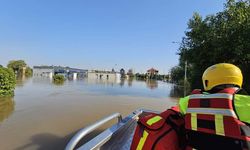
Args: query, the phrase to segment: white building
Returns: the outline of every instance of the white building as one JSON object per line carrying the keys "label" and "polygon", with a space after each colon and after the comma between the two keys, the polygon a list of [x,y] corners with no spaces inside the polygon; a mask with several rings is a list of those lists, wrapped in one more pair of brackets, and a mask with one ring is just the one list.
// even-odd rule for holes
{"label": "white building", "polygon": [[45,77],[52,78],[54,74],[54,68],[51,66],[34,66],[33,69],[33,76],[36,77]]}
{"label": "white building", "polygon": [[73,78],[71,79],[76,80],[78,78],[82,78],[86,76],[87,72],[87,70],[72,68],[68,67],[54,66],[34,66],[33,69],[33,76],[36,77],[44,77],[53,78],[53,75],[58,74],[62,75],[66,78]]}
{"label": "white building", "polygon": [[92,71],[88,71],[88,79],[99,80],[105,80],[116,81],[114,82],[120,81],[120,77],[121,79],[120,73],[118,73],[114,71],[106,71],[94,70],[90,70]]}

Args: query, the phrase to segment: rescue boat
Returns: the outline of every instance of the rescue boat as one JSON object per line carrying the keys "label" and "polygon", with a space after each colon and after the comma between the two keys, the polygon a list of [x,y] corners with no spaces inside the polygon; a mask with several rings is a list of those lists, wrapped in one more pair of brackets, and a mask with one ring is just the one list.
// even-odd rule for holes
{"label": "rescue boat", "polygon": [[[137,122],[139,118],[139,116],[143,116],[148,114],[151,113],[161,113],[156,111],[143,109],[139,109],[124,118],[123,119],[120,113],[115,113],[102,119],[91,125],[78,131],[69,142],[66,147],[65,150],[71,150],[75,149],[80,150],[88,150],[101,149],[128,150],[130,149],[132,143],[133,137],[137,124]],[[79,146],[81,147],[76,148],[77,144],[89,134],[99,128],[106,123],[107,123],[116,118],[118,122],[105,130],[95,137],[83,145]]]}
{"label": "rescue boat", "polygon": [[[186,121],[179,112],[178,107],[173,107],[163,112],[159,112],[151,110],[141,109],[135,111],[123,119],[120,113],[115,113],[102,119],[91,125],[78,131],[69,142],[64,150],[71,150],[75,149],[80,150],[92,150],[96,149],[113,150],[135,150],[139,149],[148,150],[154,149],[165,150],[175,150],[190,149],[194,141],[198,142],[199,149],[224,149],[222,148],[231,149],[250,149],[249,136],[249,128],[241,122],[241,136],[231,138],[230,136],[227,137],[218,135],[217,137],[211,137],[216,135],[211,134],[207,134],[202,132],[195,132],[195,133],[191,130],[187,130],[188,124],[184,125]],[[79,146],[78,143],[88,135],[99,128],[103,125],[115,119],[119,121],[114,124],[86,143]],[[189,139],[196,138],[195,140],[186,141],[187,135]],[[235,131],[237,131],[237,128],[231,128]],[[199,136],[193,136],[193,134],[199,134]],[[207,141],[214,141],[211,143],[207,143]],[[230,125],[235,123],[239,123],[234,121]]]}

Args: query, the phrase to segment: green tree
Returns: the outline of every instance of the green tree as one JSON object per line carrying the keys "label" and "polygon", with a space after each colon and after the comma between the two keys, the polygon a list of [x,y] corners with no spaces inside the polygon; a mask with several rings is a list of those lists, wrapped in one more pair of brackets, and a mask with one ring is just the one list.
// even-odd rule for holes
{"label": "green tree", "polygon": [[170,72],[170,76],[171,82],[177,84],[181,84],[181,83],[184,79],[184,69],[183,68],[179,66],[176,66],[172,68]]}
{"label": "green tree", "polygon": [[13,70],[15,74],[16,73],[18,75],[22,75],[23,71],[24,67],[25,69],[25,76],[32,76],[33,72],[33,70],[28,66],[27,65],[25,61],[23,60],[12,60],[8,63],[7,67]]}
{"label": "green tree", "polygon": [[13,96],[14,94],[14,92],[16,81],[14,72],[10,69],[2,67],[0,67],[0,96]]}
{"label": "green tree", "polygon": [[146,80],[147,79],[147,75],[145,74],[136,73],[135,76],[137,80]]}
{"label": "green tree", "polygon": [[11,60],[11,62],[10,60],[7,66],[7,67],[11,69],[17,74],[21,73],[22,69],[27,66],[27,65],[24,60]]}
{"label": "green tree", "polygon": [[129,69],[127,73],[128,77],[132,79],[133,77],[134,79],[134,74],[132,69]]}
{"label": "green tree", "polygon": [[190,83],[191,81],[192,88],[202,88],[202,82],[201,80],[202,74],[206,68],[214,64],[223,62],[232,63],[240,67],[244,76],[244,80],[243,87],[250,93],[250,80],[249,76],[250,72],[250,9],[250,0],[244,0],[238,1],[232,0],[228,0],[225,5],[224,10],[213,15],[206,16],[204,19],[197,13],[194,13],[193,17],[189,20],[188,25],[188,29],[185,33],[186,36],[184,37],[180,46],[178,54],[180,55],[180,66],[183,66],[184,62],[188,59],[189,66],[188,70],[189,78]]}
{"label": "green tree", "polygon": [[30,67],[26,67],[25,76],[29,77],[33,75],[33,71]]}
{"label": "green tree", "polygon": [[53,82],[56,84],[63,84],[65,80],[65,77],[63,75],[57,74],[53,76]]}

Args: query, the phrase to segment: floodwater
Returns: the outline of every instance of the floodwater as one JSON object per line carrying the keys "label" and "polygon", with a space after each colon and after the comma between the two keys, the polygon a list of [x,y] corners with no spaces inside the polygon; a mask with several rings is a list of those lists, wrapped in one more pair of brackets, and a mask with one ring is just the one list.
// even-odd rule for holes
{"label": "floodwater", "polygon": [[[177,98],[171,98],[170,95],[174,93],[171,89],[173,85],[164,82],[156,81],[125,81],[87,80],[67,81],[62,85],[54,85],[49,79],[39,78],[31,78],[18,81],[14,98],[0,98],[0,149],[3,150],[51,150],[59,150],[64,148],[71,137],[80,129],[102,118],[115,112],[120,112],[124,117],[139,108],[151,109],[161,111],[165,110],[170,107],[176,105],[177,101]],[[109,127],[110,124],[107,125],[97,131],[90,136],[93,136],[101,132],[105,127]]]}

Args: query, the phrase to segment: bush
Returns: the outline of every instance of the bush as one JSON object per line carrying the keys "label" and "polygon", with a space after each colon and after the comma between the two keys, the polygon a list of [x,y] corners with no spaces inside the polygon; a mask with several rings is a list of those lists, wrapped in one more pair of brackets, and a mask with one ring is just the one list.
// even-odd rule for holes
{"label": "bush", "polygon": [[14,94],[14,92],[16,81],[14,72],[10,69],[4,68],[5,67],[0,67],[0,96],[13,96]]}
{"label": "bush", "polygon": [[53,82],[56,84],[60,84],[64,83],[65,79],[65,77],[63,75],[57,74],[53,76]]}
{"label": "bush", "polygon": [[25,76],[29,77],[33,75],[33,70],[29,67],[27,67],[25,72]]}

